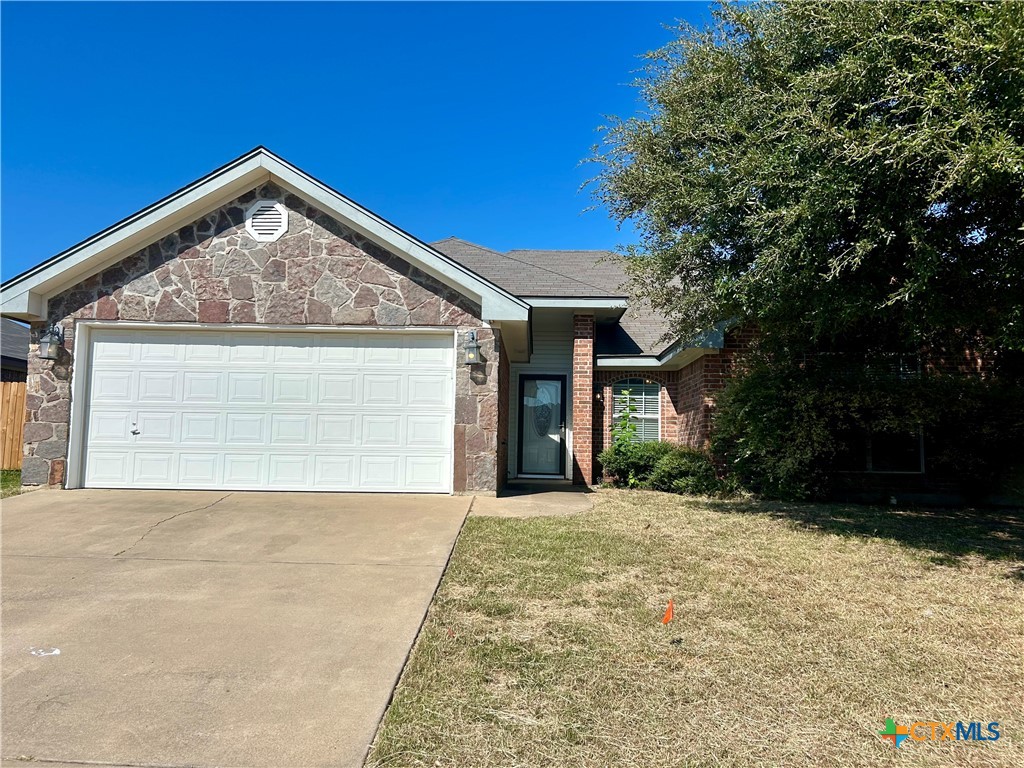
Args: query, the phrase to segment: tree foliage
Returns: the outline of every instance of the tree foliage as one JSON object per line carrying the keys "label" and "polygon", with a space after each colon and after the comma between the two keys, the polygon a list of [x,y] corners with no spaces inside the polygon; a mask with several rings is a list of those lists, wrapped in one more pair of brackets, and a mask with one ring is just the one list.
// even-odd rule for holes
{"label": "tree foliage", "polygon": [[597,195],[617,219],[637,222],[641,243],[628,249],[627,265],[636,292],[671,317],[679,334],[693,334],[727,317],[754,321],[768,338],[828,346],[833,340],[893,335],[904,344],[933,343],[964,332],[1005,348],[1024,346],[1024,2],[817,2],[797,1],[720,6],[707,30],[681,25],[676,41],[650,54],[640,84],[648,114],[610,123],[598,154]]}

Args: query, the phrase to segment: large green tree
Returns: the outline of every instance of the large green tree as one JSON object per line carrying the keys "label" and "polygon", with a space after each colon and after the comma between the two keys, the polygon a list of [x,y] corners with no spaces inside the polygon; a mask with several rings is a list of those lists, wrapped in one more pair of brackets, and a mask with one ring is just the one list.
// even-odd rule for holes
{"label": "large green tree", "polygon": [[867,338],[910,344],[948,339],[954,333],[978,335],[994,346],[1024,348],[1024,2],[811,2],[796,0],[719,6],[710,28],[680,27],[675,42],[647,55],[647,67],[639,83],[648,109],[644,115],[611,122],[598,151],[597,195],[617,219],[636,221],[641,242],[628,248],[627,262],[636,291],[670,316],[680,334],[692,334],[724,318],[755,321],[769,339],[825,346]]}

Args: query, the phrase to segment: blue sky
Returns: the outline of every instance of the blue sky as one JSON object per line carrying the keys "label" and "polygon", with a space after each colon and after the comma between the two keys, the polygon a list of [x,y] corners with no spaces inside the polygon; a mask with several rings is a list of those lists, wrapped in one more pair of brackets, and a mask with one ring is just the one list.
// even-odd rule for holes
{"label": "blue sky", "polygon": [[593,200],[577,190],[597,169],[578,165],[589,153],[606,114],[631,115],[640,107],[632,82],[642,54],[667,42],[673,34],[663,26],[681,18],[699,22],[709,17],[706,3],[286,3],[2,3],[2,180],[2,276],[9,278],[261,144],[425,241],[455,235],[493,247],[608,248],[630,240],[631,231],[619,231],[603,210],[584,212]]}

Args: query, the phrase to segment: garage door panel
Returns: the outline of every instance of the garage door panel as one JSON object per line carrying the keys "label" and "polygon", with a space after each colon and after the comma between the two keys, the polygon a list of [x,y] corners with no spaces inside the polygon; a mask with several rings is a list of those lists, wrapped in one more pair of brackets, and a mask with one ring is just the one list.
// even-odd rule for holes
{"label": "garage door panel", "polygon": [[353,447],[359,444],[357,437],[357,414],[318,414],[316,418],[317,422],[316,440],[318,445],[348,446]]}
{"label": "garage door panel", "polygon": [[140,371],[138,375],[138,388],[136,399],[139,403],[165,403],[174,402],[178,399],[177,390],[178,374],[173,371],[166,371],[150,370],[148,371]]}
{"label": "garage door panel", "polygon": [[401,365],[403,361],[403,348],[395,344],[394,340],[383,334],[362,335],[362,343],[363,363],[369,366],[380,365]]}
{"label": "garage door panel", "polygon": [[133,373],[129,370],[105,370],[94,377],[91,395],[91,401],[98,404],[107,403],[123,404],[133,398],[132,388],[133,382]]}
{"label": "garage door panel", "polygon": [[405,486],[412,489],[424,489],[434,487],[445,480],[450,471],[447,456],[441,455],[432,456],[419,455],[406,457],[406,471],[404,481]]}
{"label": "garage door panel", "polygon": [[416,339],[407,346],[408,361],[409,367],[420,368],[427,368],[450,367],[452,362],[453,344],[451,337],[441,337],[425,336]]}
{"label": "garage door panel", "polygon": [[316,361],[314,356],[316,352],[315,339],[312,334],[281,333],[275,335],[273,340],[272,355],[274,363],[287,364],[310,364]]}
{"label": "garage door panel", "polygon": [[139,332],[137,336],[138,352],[138,360],[142,363],[173,363],[182,361],[184,350],[183,345],[179,344],[177,336],[158,332]]}
{"label": "garage door panel", "polygon": [[223,374],[218,372],[207,372],[185,371],[182,375],[183,383],[182,402],[186,404],[194,404],[217,403],[221,402],[222,394],[225,390]]}
{"label": "garage door panel", "polygon": [[300,404],[307,405],[312,404],[313,400],[312,396],[313,388],[312,374],[275,374],[273,376],[273,404]]}
{"label": "garage door panel", "polygon": [[379,333],[154,331],[93,329],[84,482],[91,487],[136,487],[448,492],[451,487],[451,448],[453,424],[453,342],[451,334],[430,335]]}
{"label": "garage door panel", "polygon": [[246,444],[264,445],[266,441],[266,436],[265,416],[261,414],[247,413],[226,413],[226,426],[225,443],[231,446]]}
{"label": "garage door panel", "polygon": [[282,488],[287,487],[302,488],[310,485],[307,475],[309,467],[308,457],[299,455],[279,454],[271,454],[269,458],[269,475],[268,482],[270,486]]}
{"label": "garage door panel", "polygon": [[229,405],[236,404],[265,404],[267,397],[267,382],[268,374],[261,372],[254,372],[250,373],[228,373],[228,396],[227,401]]}
{"label": "garage door panel", "polygon": [[136,451],[133,456],[133,470],[132,479],[136,482],[144,484],[155,484],[161,487],[171,487],[176,483],[175,460],[175,454],[171,452],[160,452]]}
{"label": "garage door panel", "polygon": [[352,455],[327,456],[322,455],[314,457],[314,475],[313,480],[315,487],[333,490],[356,490],[358,486],[355,480],[355,473],[356,457]]}
{"label": "garage door panel", "polygon": [[270,433],[272,446],[285,445],[309,445],[311,441],[311,416],[303,414],[281,414],[275,413],[270,416],[271,422]]}
{"label": "garage door panel", "polygon": [[319,362],[325,364],[337,364],[352,366],[359,362],[358,355],[359,348],[358,341],[361,337],[353,334],[340,335],[336,334],[322,334],[317,336],[317,342],[319,353]]}
{"label": "garage door panel", "polygon": [[398,415],[382,414],[367,414],[362,416],[361,423],[361,445],[368,447],[397,447],[402,444],[401,423],[402,417]]}
{"label": "garage door panel", "polygon": [[127,410],[98,410],[90,413],[88,433],[89,441],[95,443],[112,442],[118,445],[124,445],[129,439],[129,426],[131,422],[131,412]]}
{"label": "garage door panel", "polygon": [[436,450],[442,449],[447,445],[448,439],[447,433],[449,429],[447,417],[431,415],[410,415],[405,417],[406,423],[406,444],[413,447]]}
{"label": "garage door panel", "polygon": [[360,486],[373,490],[398,490],[400,486],[400,457],[396,455],[362,455],[359,463],[360,473]]}
{"label": "garage door panel", "polygon": [[198,444],[218,444],[222,438],[220,426],[221,419],[220,414],[211,412],[184,412],[181,416],[181,425],[180,440],[183,445]]}
{"label": "garage door panel", "polygon": [[261,454],[242,454],[228,453],[223,456],[224,468],[224,487],[236,487],[246,489],[254,489],[264,487],[268,484],[264,469],[267,457]]}
{"label": "garage door panel", "polygon": [[181,453],[179,457],[178,470],[178,481],[183,485],[193,485],[200,484],[207,487],[218,484],[220,477],[220,466],[221,454],[212,452],[204,453]]}
{"label": "garage door panel", "polygon": [[448,401],[450,397],[450,379],[444,375],[413,374],[408,376],[408,402],[410,406],[430,408],[443,407]]}
{"label": "garage door panel", "polygon": [[317,384],[318,390],[317,403],[323,405],[358,405],[358,375],[353,373],[344,374],[326,373],[318,373],[317,378]]}
{"label": "garage door panel", "polygon": [[136,361],[137,347],[135,340],[135,334],[130,332],[123,332],[115,337],[97,334],[91,348],[91,359],[94,364],[101,363],[128,363]]}
{"label": "garage door panel", "polygon": [[87,485],[97,483],[107,487],[128,487],[131,481],[131,474],[129,470],[130,454],[125,450],[118,451],[95,449],[90,451],[87,476],[86,475]]}
{"label": "garage door panel", "polygon": [[268,335],[264,333],[247,332],[246,333],[231,334],[228,349],[228,358],[231,363],[270,363],[270,350],[268,346]]}
{"label": "garage door panel", "polygon": [[182,334],[182,342],[185,346],[184,358],[187,362],[203,362],[222,363],[227,361],[227,346],[225,334],[213,332],[197,332]]}
{"label": "garage door panel", "polygon": [[136,412],[135,428],[139,433],[136,437],[136,444],[149,444],[154,443],[173,444],[178,441],[178,429],[179,413],[172,411],[146,411],[140,410]]}
{"label": "garage door panel", "polygon": [[362,378],[362,401],[363,405],[394,406],[402,405],[402,374],[395,373],[393,374],[365,374]]}

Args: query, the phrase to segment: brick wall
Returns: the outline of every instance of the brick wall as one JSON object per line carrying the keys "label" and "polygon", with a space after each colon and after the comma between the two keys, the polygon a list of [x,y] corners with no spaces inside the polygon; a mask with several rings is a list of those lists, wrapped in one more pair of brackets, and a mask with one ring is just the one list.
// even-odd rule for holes
{"label": "brick wall", "polygon": [[595,456],[611,444],[612,439],[613,415],[613,393],[615,384],[625,379],[636,378],[657,383],[661,386],[660,397],[660,440],[674,442],[681,442],[679,427],[679,371],[610,371],[600,370],[595,375],[595,382],[601,398],[595,402],[594,429],[594,452]]}
{"label": "brick wall", "polygon": [[572,388],[573,438],[573,483],[588,485],[594,482],[593,441],[594,367],[594,345],[595,319],[593,315],[575,315],[573,321],[573,377]]}
{"label": "brick wall", "polygon": [[756,333],[748,328],[727,332],[722,350],[711,350],[678,371],[598,371],[597,378],[601,395],[595,420],[594,439],[596,454],[611,444],[613,420],[613,388],[615,383],[627,378],[637,378],[658,382],[661,386],[661,439],[698,448],[706,447],[710,434],[715,395],[722,390],[735,371],[737,365],[756,337]]}

